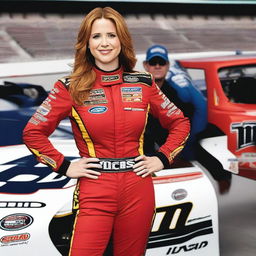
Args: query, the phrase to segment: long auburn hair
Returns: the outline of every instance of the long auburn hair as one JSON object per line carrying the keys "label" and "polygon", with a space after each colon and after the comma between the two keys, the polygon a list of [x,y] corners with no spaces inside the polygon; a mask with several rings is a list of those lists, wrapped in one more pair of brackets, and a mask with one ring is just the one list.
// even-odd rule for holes
{"label": "long auburn hair", "polygon": [[75,47],[75,57],[73,71],[70,76],[70,85],[69,90],[72,97],[77,104],[82,105],[84,100],[87,98],[96,78],[96,75],[92,68],[93,68],[95,62],[93,57],[88,46],[89,39],[91,34],[92,25],[95,20],[103,18],[111,20],[115,25],[118,37],[120,41],[121,45],[121,51],[119,55],[119,62],[122,66],[124,70],[128,72],[132,72],[137,60],[136,59],[132,41],[128,28],[124,19],[120,13],[110,7],[106,7],[102,8],[99,7],[94,9],[85,16],[82,22],[78,33],[77,40]]}

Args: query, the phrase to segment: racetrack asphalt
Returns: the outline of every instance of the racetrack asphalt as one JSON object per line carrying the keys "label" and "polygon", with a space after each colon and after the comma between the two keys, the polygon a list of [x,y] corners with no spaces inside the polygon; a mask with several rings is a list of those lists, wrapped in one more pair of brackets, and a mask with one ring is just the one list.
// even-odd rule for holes
{"label": "racetrack asphalt", "polygon": [[[170,52],[175,53],[210,51],[237,50],[243,51],[247,50],[256,51],[256,45],[255,41],[256,35],[256,16],[238,16],[234,17],[230,16],[222,17],[224,16],[162,15],[131,15],[125,16],[129,28],[132,35],[135,47],[137,53],[144,53],[147,48],[153,44],[162,44],[166,46]],[[76,36],[82,17],[80,14],[49,14],[31,13],[27,14],[17,13],[0,13],[0,62],[24,62],[38,60],[48,60],[55,59],[72,58],[74,53],[74,45],[76,40]],[[220,248],[221,256],[252,256],[256,255],[256,220],[255,216],[256,210],[256,181],[252,181],[244,178],[233,176],[231,189],[226,195],[219,195],[216,183],[212,181],[216,190],[219,203],[220,243]]]}

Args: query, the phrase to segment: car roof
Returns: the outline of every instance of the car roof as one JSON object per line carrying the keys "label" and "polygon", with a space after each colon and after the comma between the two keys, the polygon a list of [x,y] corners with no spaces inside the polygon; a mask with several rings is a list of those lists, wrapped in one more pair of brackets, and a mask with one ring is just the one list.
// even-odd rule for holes
{"label": "car roof", "polygon": [[204,65],[218,65],[222,66],[231,65],[235,65],[256,64],[256,54],[251,54],[249,55],[243,54],[239,55],[233,55],[221,56],[209,57],[191,58],[179,60],[181,64],[186,66],[186,65],[190,66],[192,64],[199,67],[199,66]]}

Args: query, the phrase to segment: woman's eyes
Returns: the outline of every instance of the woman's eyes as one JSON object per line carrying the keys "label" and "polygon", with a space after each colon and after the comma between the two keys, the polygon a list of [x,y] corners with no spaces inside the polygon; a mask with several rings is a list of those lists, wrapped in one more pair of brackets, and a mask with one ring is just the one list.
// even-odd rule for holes
{"label": "woman's eyes", "polygon": [[108,33],[108,37],[112,38],[116,37],[116,34],[111,34],[113,33],[109,34]]}
{"label": "woman's eyes", "polygon": [[[114,38],[118,35],[111,33],[109,33],[108,35],[107,33],[107,37],[112,38]],[[93,39],[97,39],[101,37],[101,34],[94,34],[92,37]]]}
{"label": "woman's eyes", "polygon": [[96,39],[100,37],[100,35],[98,34],[96,34],[91,37],[94,39]]}

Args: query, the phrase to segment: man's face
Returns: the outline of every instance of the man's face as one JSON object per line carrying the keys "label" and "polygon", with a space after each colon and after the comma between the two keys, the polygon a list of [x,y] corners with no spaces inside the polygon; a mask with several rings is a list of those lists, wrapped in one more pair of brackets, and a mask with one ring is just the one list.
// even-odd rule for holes
{"label": "man's face", "polygon": [[159,57],[154,57],[148,61],[145,61],[143,64],[146,71],[151,73],[157,81],[158,80],[164,79],[169,69],[169,62],[165,61],[163,58]]}

